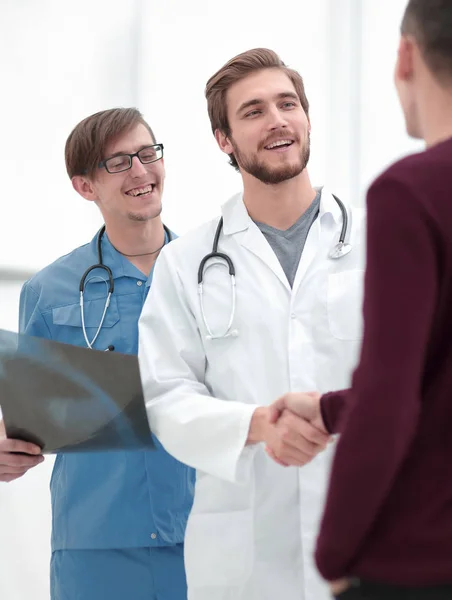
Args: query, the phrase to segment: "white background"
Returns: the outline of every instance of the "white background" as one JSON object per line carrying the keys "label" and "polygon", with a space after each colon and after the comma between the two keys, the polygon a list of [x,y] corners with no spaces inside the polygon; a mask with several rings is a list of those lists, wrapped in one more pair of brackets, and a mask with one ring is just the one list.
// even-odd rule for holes
{"label": "white background", "polygon": [[[165,148],[166,174],[164,221],[180,235],[218,212],[220,204],[240,188],[240,179],[215,144],[207,116],[204,89],[208,77],[233,55],[259,45],[275,49],[286,63],[302,72],[311,106],[312,142],[310,173],[314,185],[325,184],[351,204],[363,204],[368,183],[391,161],[422,146],[407,139],[392,82],[399,24],[406,0],[287,0],[283,2],[232,0],[222,3],[205,0],[164,0],[79,0],[75,3],[52,0],[0,0],[0,64],[2,73],[0,166],[1,184],[0,253],[0,328],[16,329],[19,282],[8,282],[5,275],[21,277],[17,270],[34,271],[90,239],[102,222],[94,206],[74,194],[64,168],[64,143],[75,123],[96,111],[117,106],[136,106],[142,110]],[[47,600],[50,522],[48,486],[52,457],[17,483],[0,485],[0,598],[11,600]]]}

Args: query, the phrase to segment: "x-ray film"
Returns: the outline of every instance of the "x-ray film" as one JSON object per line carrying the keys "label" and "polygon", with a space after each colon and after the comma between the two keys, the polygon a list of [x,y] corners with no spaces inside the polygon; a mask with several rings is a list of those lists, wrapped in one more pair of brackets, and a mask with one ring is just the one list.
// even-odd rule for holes
{"label": "x-ray film", "polygon": [[146,449],[155,447],[147,419],[137,357],[118,353],[92,350],[6,331],[0,329],[0,404],[8,437],[33,442],[42,448],[43,453]]}

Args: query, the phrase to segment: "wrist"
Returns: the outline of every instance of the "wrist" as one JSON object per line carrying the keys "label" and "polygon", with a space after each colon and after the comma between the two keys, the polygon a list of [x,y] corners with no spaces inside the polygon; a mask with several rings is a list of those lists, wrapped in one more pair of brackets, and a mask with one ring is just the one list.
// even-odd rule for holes
{"label": "wrist", "polygon": [[265,441],[265,434],[269,421],[269,411],[268,407],[258,407],[254,412],[251,419],[250,424],[246,445],[251,445]]}

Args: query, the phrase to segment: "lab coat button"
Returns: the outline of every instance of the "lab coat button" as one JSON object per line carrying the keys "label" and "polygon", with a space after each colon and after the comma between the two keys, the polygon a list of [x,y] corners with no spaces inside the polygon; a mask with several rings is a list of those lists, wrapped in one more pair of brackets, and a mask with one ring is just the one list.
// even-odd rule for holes
{"label": "lab coat button", "polygon": [[295,313],[291,313],[291,319],[296,319],[297,318]]}
{"label": "lab coat button", "polygon": [[156,533],[152,533],[151,536],[152,539],[156,539],[157,538],[157,534]]}

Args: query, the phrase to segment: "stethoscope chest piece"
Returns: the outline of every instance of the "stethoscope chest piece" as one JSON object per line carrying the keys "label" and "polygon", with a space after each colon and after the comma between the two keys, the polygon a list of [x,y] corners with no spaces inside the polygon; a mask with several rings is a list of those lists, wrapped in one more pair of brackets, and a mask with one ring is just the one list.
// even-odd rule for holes
{"label": "stethoscope chest piece", "polygon": [[329,255],[330,258],[337,259],[341,258],[349,254],[353,247],[349,244],[341,241],[333,247],[330,252]]}

